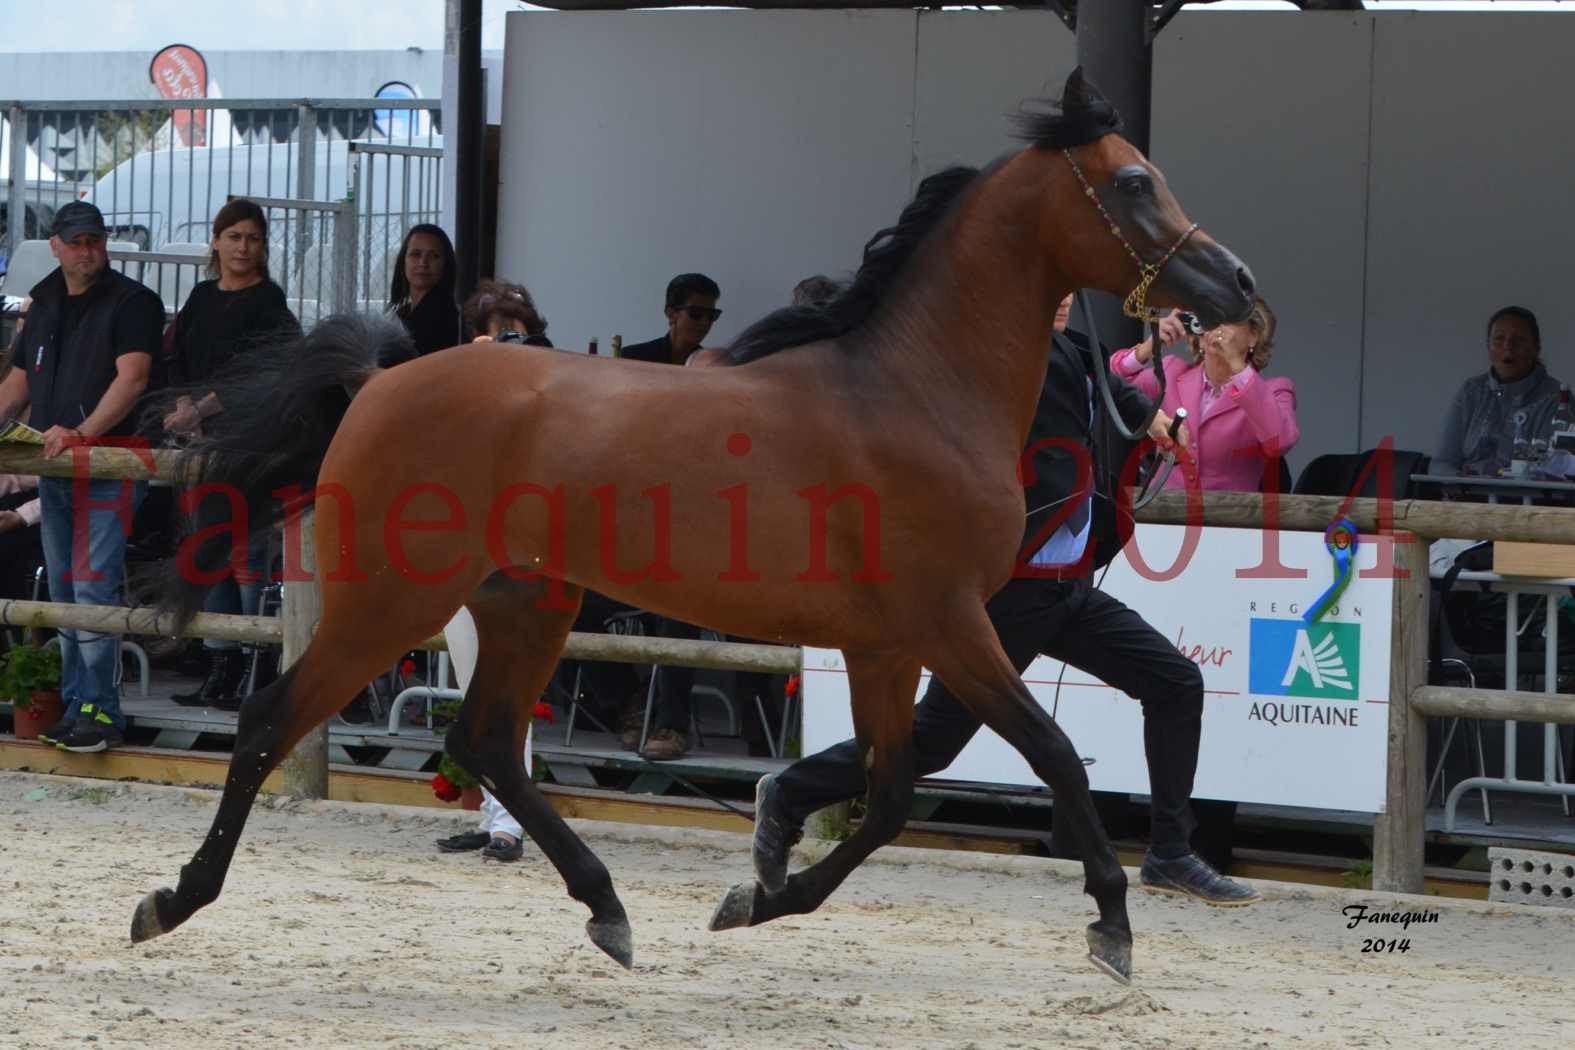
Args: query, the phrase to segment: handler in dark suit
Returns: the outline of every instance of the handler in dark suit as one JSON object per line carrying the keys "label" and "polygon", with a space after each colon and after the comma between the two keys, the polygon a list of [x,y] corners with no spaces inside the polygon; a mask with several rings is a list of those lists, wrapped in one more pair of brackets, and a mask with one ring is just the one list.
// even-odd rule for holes
{"label": "handler in dark suit", "polygon": [[[1089,352],[1087,338],[1065,330],[1071,296],[1056,314],[1054,346],[1023,460],[1027,514],[1020,569],[986,607],[1005,651],[1020,674],[1041,653],[1086,672],[1139,700],[1144,713],[1144,742],[1153,798],[1151,843],[1140,874],[1144,886],[1221,905],[1250,904],[1260,899],[1255,891],[1218,873],[1192,850],[1190,798],[1199,752],[1204,687],[1200,670],[1138,614],[1091,585],[1092,570],[1112,559],[1122,546],[1112,497],[1122,464],[1118,456],[1102,456],[1103,406],[1093,394],[1093,369],[1107,367]],[[763,779],[758,786],[753,849],[756,869],[768,891],[784,884],[789,851],[808,815],[824,807],[865,794],[865,774],[857,742],[848,740]],[[931,775],[949,766],[982,725],[937,678],[933,678],[914,715],[915,776]],[[1153,408],[1141,392],[1123,381],[1112,388],[1127,425],[1138,426]],[[1170,420],[1161,412],[1149,432],[1162,441]],[[1048,526],[1059,510],[1066,517],[1052,532]],[[1076,502],[1070,513],[1060,510],[1069,499]]]}

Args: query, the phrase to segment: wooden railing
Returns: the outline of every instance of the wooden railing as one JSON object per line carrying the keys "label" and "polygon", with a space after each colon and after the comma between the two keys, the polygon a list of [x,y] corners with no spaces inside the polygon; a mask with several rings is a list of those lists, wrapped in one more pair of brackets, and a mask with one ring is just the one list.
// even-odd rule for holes
{"label": "wooden railing", "polygon": [[[1390,531],[1395,539],[1386,807],[1375,823],[1374,889],[1419,893],[1423,887],[1425,717],[1443,716],[1575,724],[1575,700],[1566,703],[1542,693],[1434,687],[1427,684],[1429,541],[1440,538],[1562,543],[1575,541],[1575,509],[1434,502],[1212,492],[1191,499],[1180,491],[1162,493],[1137,516],[1142,523],[1322,531],[1337,515],[1351,519],[1364,533]],[[572,633],[563,655],[568,658],[788,673],[800,668],[800,651],[795,647]],[[317,619],[316,584],[287,583],[281,619],[199,614],[185,632],[189,635],[284,645],[286,664],[299,656]],[[163,634],[153,610],[10,601],[0,603],[0,622],[16,625],[80,628],[110,633]],[[97,478],[174,481],[173,453],[94,448],[86,473]],[[326,734],[300,744],[286,767],[287,789],[320,798],[326,789]],[[70,457],[46,460],[31,446],[0,446],[0,471],[65,476],[74,473]],[[302,528],[303,567],[312,566],[311,529]],[[443,648],[441,636],[426,643],[426,648]]]}

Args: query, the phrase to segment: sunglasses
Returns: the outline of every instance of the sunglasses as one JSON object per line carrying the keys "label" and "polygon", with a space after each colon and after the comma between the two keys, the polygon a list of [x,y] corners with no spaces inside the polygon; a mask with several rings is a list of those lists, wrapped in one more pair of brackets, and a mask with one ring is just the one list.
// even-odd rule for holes
{"label": "sunglasses", "polygon": [[679,313],[686,313],[690,320],[697,322],[708,320],[714,323],[722,314],[722,310],[714,307],[710,308],[700,306],[690,305],[681,307],[674,307]]}

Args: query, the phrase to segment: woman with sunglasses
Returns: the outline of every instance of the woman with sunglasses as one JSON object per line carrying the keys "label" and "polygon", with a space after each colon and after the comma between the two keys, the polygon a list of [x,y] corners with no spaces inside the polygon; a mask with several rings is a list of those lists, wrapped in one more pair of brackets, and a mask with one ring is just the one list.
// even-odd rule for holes
{"label": "woman with sunglasses", "polygon": [[668,332],[656,340],[622,347],[621,358],[679,365],[685,364],[689,356],[698,350],[722,311],[715,306],[721,294],[719,286],[707,276],[696,272],[675,276],[667,286],[664,311],[668,324]]}

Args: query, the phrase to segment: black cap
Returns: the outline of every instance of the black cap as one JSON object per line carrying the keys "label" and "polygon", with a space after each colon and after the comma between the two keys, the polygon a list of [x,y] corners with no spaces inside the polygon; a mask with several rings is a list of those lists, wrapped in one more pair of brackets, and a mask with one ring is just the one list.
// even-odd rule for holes
{"label": "black cap", "polygon": [[51,230],[52,235],[68,241],[82,234],[93,234],[107,239],[107,229],[101,212],[95,205],[82,201],[72,201],[60,208],[55,214]]}

